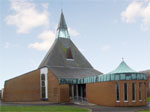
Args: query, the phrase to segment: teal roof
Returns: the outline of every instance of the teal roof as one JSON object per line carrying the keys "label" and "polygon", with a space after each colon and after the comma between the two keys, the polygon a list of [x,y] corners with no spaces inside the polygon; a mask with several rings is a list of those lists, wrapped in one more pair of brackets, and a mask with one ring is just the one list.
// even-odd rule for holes
{"label": "teal roof", "polygon": [[69,78],[71,79],[65,78],[66,79],[61,78],[63,79],[59,79],[59,83],[62,84],[82,84],[91,83],[100,82],[113,81],[128,80],[146,80],[146,75],[143,73],[137,72],[129,67],[123,60],[118,67],[113,71],[106,74],[102,74],[95,76],[86,77],[82,78],[73,79]]}
{"label": "teal roof", "polygon": [[126,61],[122,61],[118,67],[114,70],[113,71],[108,73],[109,74],[123,73],[135,73],[136,71],[130,68],[125,62]]}

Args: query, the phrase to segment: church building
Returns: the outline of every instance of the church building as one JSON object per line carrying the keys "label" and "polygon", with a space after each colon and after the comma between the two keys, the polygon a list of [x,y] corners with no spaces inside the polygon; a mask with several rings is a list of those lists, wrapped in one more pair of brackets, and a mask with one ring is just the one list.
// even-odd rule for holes
{"label": "church building", "polygon": [[145,74],[136,72],[137,71],[132,70],[123,60],[117,69],[107,74],[103,74],[99,71],[93,68],[92,66],[79,50],[74,44],[70,38],[69,34],[63,13],[61,12],[60,20],[57,29],[55,42],[53,44],[37,69],[24,74],[6,81],[5,82],[3,94],[3,102],[34,102],[45,101],[49,102],[60,103],[78,101],[84,100],[95,104],[109,106],[135,106],[146,105],[146,78]]}

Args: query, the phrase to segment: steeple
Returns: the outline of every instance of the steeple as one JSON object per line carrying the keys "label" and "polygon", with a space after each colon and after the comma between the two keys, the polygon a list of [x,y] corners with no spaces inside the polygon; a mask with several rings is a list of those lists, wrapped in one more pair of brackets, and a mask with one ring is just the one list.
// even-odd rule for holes
{"label": "steeple", "polygon": [[61,13],[60,20],[58,25],[57,30],[56,38],[70,38],[67,26],[67,24],[66,24],[63,12],[62,10]]}

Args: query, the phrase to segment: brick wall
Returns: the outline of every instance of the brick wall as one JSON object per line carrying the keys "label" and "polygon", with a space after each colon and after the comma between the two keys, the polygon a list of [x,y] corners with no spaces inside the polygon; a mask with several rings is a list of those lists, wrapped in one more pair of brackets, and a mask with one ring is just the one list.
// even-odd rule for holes
{"label": "brick wall", "polygon": [[53,102],[59,103],[64,102],[68,102],[69,100],[69,85],[65,84],[63,85],[59,85],[57,78],[52,74],[50,70],[49,69],[48,76],[48,101]]}
{"label": "brick wall", "polygon": [[27,101],[39,101],[40,99],[40,70],[36,70],[31,72],[30,72],[20,76],[12,79],[5,82],[4,91],[4,97],[3,101],[13,102],[13,101],[15,102],[20,101],[18,102]]}
{"label": "brick wall", "polygon": [[150,76],[148,77],[147,78],[147,96],[149,96],[150,98]]}
{"label": "brick wall", "polygon": [[71,101],[69,99],[69,85],[67,84],[63,84],[65,85],[60,85],[60,103],[67,102]]}
{"label": "brick wall", "polygon": [[[36,70],[31,72],[30,72],[12,79],[9,80],[5,82],[4,93],[4,100],[2,101],[11,102],[23,102],[27,101],[30,102],[35,101],[39,101],[41,100],[40,93],[40,70]],[[65,84],[63,85],[59,85],[57,78],[50,72],[50,69],[48,72],[48,101],[51,102],[61,103],[62,102],[69,102],[69,85]]]}
{"label": "brick wall", "polygon": [[[89,102],[94,103],[99,105],[110,106],[135,106],[146,105],[146,99],[145,101],[146,95],[146,91],[144,86],[145,86],[146,81],[142,80],[136,80],[132,81],[113,81],[108,82],[94,83],[86,84],[87,98]],[[136,84],[136,102],[132,102],[132,82],[135,82]],[[124,102],[124,83],[126,82],[128,85],[128,102]],[[116,102],[116,83],[119,83],[120,85],[120,102]],[[142,82],[142,101],[139,101],[139,82]]]}

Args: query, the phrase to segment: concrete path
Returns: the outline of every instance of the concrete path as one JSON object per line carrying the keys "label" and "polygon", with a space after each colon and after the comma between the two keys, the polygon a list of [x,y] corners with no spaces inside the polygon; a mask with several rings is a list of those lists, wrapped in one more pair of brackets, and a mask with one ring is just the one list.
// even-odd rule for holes
{"label": "concrete path", "polygon": [[100,106],[93,104],[70,104],[72,103],[64,104],[58,104],[46,102],[42,103],[44,102],[28,102],[24,103],[26,102],[22,103],[21,102],[19,103],[4,103],[0,102],[0,106],[3,105],[7,105],[11,106],[9,105],[16,106],[52,106],[56,105],[57,106],[61,105],[68,106],[72,106],[84,108],[88,108],[89,109],[93,111],[91,112],[137,112],[141,110],[147,110],[149,109],[150,111],[150,104],[147,104],[147,106],[133,107],[110,107]]}

